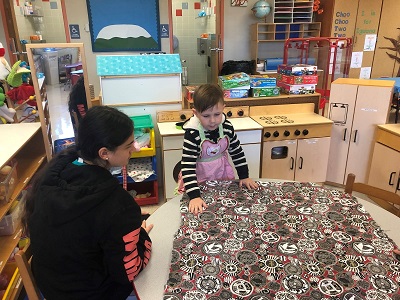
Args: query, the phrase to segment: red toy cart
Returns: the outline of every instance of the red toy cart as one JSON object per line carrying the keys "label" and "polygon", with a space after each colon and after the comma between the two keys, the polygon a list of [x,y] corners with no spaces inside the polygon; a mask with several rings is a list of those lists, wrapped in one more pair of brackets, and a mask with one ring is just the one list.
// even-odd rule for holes
{"label": "red toy cart", "polygon": [[298,64],[308,64],[317,65],[318,69],[321,73],[319,77],[319,82],[315,91],[321,94],[320,108],[322,111],[322,115],[324,115],[324,109],[326,104],[329,100],[331,82],[338,78],[344,77],[348,78],[352,51],[352,38],[336,37],[310,37],[308,38],[290,38],[285,41],[283,63],[287,64],[289,58],[297,58]]}

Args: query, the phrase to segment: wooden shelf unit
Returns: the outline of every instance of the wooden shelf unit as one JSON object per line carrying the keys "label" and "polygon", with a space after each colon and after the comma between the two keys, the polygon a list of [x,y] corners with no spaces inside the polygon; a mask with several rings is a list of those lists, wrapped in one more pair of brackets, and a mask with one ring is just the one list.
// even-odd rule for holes
{"label": "wooden shelf unit", "polygon": [[[0,220],[4,217],[14,202],[19,198],[21,193],[29,183],[34,175],[45,162],[47,162],[44,140],[41,130],[41,125],[38,121],[34,123],[6,124],[0,126],[0,134],[9,144],[2,151],[0,155],[0,168],[8,164],[10,160],[15,159],[17,162],[17,183],[8,203],[0,203]],[[22,231],[22,226],[19,221],[15,231],[12,235],[6,236],[0,236],[0,275],[8,265],[7,261],[17,245],[20,239]],[[12,281],[9,285],[15,285],[13,290],[19,285]],[[11,293],[6,299],[14,299],[14,297],[10,297]]]}
{"label": "wooden shelf unit", "polygon": [[314,0],[275,0],[274,2],[273,17],[274,23],[301,23],[308,22],[308,23],[312,22],[313,12],[313,8]]}
{"label": "wooden shelf unit", "polygon": [[282,58],[283,56],[283,44],[287,38],[296,38],[319,37],[321,30],[321,22],[314,22],[312,23],[295,23],[287,24],[265,23],[256,23],[251,25],[251,57],[257,61],[260,57],[265,58],[264,54],[269,43],[274,42],[282,42]]}

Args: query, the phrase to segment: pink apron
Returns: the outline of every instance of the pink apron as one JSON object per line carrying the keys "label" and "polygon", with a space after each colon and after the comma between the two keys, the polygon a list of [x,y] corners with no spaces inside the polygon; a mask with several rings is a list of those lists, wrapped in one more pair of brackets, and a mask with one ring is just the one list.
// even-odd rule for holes
{"label": "pink apron", "polygon": [[[198,183],[210,180],[234,180],[235,177],[233,169],[228,159],[229,138],[223,134],[223,128],[221,123],[219,126],[219,137],[217,143],[215,143],[205,137],[204,129],[199,123],[199,133],[201,140],[200,147],[201,151],[196,163],[196,174]],[[178,193],[182,193],[185,191],[181,171],[178,178]]]}

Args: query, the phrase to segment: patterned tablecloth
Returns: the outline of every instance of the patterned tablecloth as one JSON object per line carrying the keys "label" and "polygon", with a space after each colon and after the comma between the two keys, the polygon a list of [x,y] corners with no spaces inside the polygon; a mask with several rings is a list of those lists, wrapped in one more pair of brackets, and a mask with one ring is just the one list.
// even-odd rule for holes
{"label": "patterned tablecloth", "polygon": [[236,182],[218,182],[210,181],[200,186],[203,198],[209,206],[202,214],[194,215],[188,212],[188,198],[184,196],[181,203],[182,224],[175,236],[169,277],[164,294],[164,300],[241,299],[256,300],[277,299],[281,300],[342,299],[349,300],[368,299],[372,300],[400,299],[400,258],[393,255],[394,243],[376,223],[362,205],[350,195],[334,189],[330,189],[311,183],[283,182],[259,182],[260,186],[257,190],[240,190]]}

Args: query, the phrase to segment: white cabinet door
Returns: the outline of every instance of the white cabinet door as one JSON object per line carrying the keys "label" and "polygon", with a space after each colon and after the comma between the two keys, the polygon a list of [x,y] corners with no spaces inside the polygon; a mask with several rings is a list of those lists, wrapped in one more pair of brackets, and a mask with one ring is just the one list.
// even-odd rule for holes
{"label": "white cabinet door", "polygon": [[328,155],[330,144],[330,137],[325,137],[323,138],[299,139],[297,149],[297,156],[295,174],[295,180],[298,181],[325,182],[326,178],[327,170]]}
{"label": "white cabinet door", "polygon": [[260,178],[260,169],[261,149],[261,144],[259,143],[257,144],[247,144],[241,145],[245,154],[249,170],[249,177],[254,179],[255,178]]}
{"label": "white cabinet door", "polygon": [[328,168],[326,179],[328,181],[338,183],[343,183],[346,166],[350,135],[352,126],[353,116],[358,87],[357,85],[343,84],[333,84],[331,86],[331,90],[328,114],[328,118],[334,121],[331,134],[331,140],[329,153]]}
{"label": "white cabinet door", "polygon": [[368,175],[367,172],[374,144],[374,135],[377,124],[385,124],[387,120],[391,96],[392,89],[388,87],[366,86],[359,86],[358,91],[352,129],[350,139],[350,144],[345,175],[347,179],[347,174],[351,173],[355,174],[358,182],[366,183],[368,179]]}
{"label": "white cabinet door", "polygon": [[[400,163],[400,153],[386,146],[379,143],[375,143],[368,182],[368,184],[391,192],[395,192],[397,188],[399,179]],[[357,178],[356,176],[356,181],[358,181]]]}
{"label": "white cabinet door", "polygon": [[163,162],[164,190],[164,194],[166,199],[170,199],[174,197],[175,197],[174,191],[177,186],[177,182],[175,180],[174,175],[174,171],[176,166],[180,161],[182,157],[182,149],[177,149],[179,150],[175,150],[163,151]]}
{"label": "white cabinet door", "polygon": [[294,173],[296,157],[297,141],[295,140],[285,140],[283,141],[278,141],[264,142],[263,147],[262,172],[262,178],[275,179],[279,179],[294,180]]}

